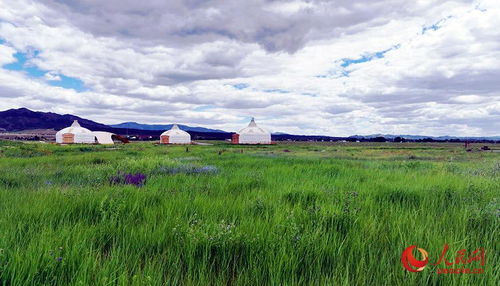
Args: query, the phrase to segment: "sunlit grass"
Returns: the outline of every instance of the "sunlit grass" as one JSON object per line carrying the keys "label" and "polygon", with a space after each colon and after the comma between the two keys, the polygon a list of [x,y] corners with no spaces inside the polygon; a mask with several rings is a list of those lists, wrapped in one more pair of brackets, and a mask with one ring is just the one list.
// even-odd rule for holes
{"label": "sunlit grass", "polygon": [[[221,143],[209,146],[156,146],[150,143],[109,146],[64,146],[0,142],[0,285],[115,285],[160,285],[164,284],[215,285],[305,285],[420,285],[424,284],[445,285],[495,285],[500,280],[499,263],[500,154],[485,152],[466,153],[459,144],[288,144],[272,146],[232,146]],[[412,244],[425,248],[435,262],[445,242],[455,251],[464,248],[471,251],[481,247],[486,249],[485,275],[437,275],[435,266],[430,266],[421,273],[409,273],[401,267],[400,258],[403,249]],[[120,174],[144,174],[145,184],[129,184],[111,179]]]}

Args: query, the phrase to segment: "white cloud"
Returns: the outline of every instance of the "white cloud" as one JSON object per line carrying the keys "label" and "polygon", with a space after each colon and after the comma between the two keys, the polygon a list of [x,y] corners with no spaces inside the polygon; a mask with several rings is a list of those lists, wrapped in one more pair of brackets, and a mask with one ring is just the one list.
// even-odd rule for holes
{"label": "white cloud", "polygon": [[0,66],[11,63],[16,62],[16,58],[14,56],[16,50],[10,47],[2,45],[0,45]]}
{"label": "white cloud", "polygon": [[[499,135],[500,72],[500,8],[495,1],[409,1],[390,0],[364,1],[213,1],[209,3],[182,1],[144,1],[121,1],[119,5],[111,1],[78,1],[66,2],[46,0],[41,2],[0,0],[0,40],[0,65],[15,62],[14,52],[39,52],[28,60],[30,64],[48,72],[41,78],[33,78],[20,71],[0,70],[0,108],[25,107],[64,113],[73,113],[106,123],[115,123],[132,120],[147,123],[177,122],[230,130],[240,130],[246,117],[255,116],[262,125],[273,131],[340,136],[353,134],[394,133],[476,135]],[[47,81],[61,80],[61,75],[80,79],[89,90],[81,92],[49,85]],[[351,59],[351,64],[343,68],[344,59]],[[235,84],[247,84],[246,88],[236,89]]]}
{"label": "white cloud", "polygon": [[61,81],[61,77],[56,73],[52,72],[48,72],[44,74],[44,79],[50,81]]}
{"label": "white cloud", "polygon": [[[271,11],[276,13],[283,14],[289,16],[291,15],[307,9],[311,9],[315,6],[312,2],[300,1],[286,1],[278,2],[280,1],[276,2],[272,2],[268,7],[264,7],[264,10]],[[341,9],[342,12],[345,9]]]}

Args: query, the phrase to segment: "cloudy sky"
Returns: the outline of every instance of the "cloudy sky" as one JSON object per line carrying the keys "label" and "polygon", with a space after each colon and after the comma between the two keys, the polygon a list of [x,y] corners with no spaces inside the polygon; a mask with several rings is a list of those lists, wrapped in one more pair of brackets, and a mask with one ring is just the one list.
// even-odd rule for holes
{"label": "cloudy sky", "polygon": [[258,124],[270,131],[338,136],[381,133],[441,135],[500,135],[500,2],[496,0],[329,0],[291,1],[269,0],[105,0],[0,0],[0,110],[22,107],[43,111],[74,114],[108,124],[129,121],[144,123],[179,123],[235,131],[246,125],[250,117],[255,117]]}

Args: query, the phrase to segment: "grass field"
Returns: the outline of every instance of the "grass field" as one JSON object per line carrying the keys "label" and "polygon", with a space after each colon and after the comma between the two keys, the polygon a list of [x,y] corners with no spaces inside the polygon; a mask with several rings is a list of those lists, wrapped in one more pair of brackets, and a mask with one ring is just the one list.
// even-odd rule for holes
{"label": "grass field", "polygon": [[[157,146],[147,142],[110,146],[60,145],[0,141],[0,285],[311,285],[498,285],[500,278],[499,244],[500,208],[500,152],[465,152],[461,144],[403,144],[387,143],[285,144],[270,146],[234,146],[221,143],[207,146]],[[428,251],[432,263],[437,261],[445,243],[449,244],[448,261],[454,261],[458,250],[486,249],[485,274],[437,274],[435,270],[446,265],[429,265],[420,273],[406,272],[401,263],[401,252],[412,243]],[[481,267],[478,261],[466,267]]]}

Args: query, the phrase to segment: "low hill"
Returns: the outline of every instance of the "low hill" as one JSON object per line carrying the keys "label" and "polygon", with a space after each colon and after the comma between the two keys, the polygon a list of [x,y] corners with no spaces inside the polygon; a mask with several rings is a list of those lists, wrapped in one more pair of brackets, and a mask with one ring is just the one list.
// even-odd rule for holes
{"label": "low hill", "polygon": [[[139,130],[168,130],[172,128],[173,124],[143,124],[135,122],[124,122],[124,123],[109,125],[110,126],[116,128],[136,129]],[[185,125],[182,125],[178,124],[179,128],[185,131],[206,132],[226,133],[225,131],[217,129],[212,129],[201,127],[193,127]]]}
{"label": "low hill", "polygon": [[20,108],[18,109],[11,109],[0,112],[0,128],[6,131],[18,131],[36,129],[53,129],[58,130],[70,126],[74,120],[78,120],[83,127],[93,130],[97,130],[109,128],[109,126],[69,114],[62,115],[50,112],[43,112],[33,111],[26,108]]}
{"label": "low hill", "polygon": [[[11,109],[0,112],[0,132],[14,132],[26,130],[45,129],[50,129],[59,130],[71,125],[77,119],[81,126],[89,129],[93,131],[106,131],[125,136],[139,140],[156,140],[164,130],[147,130],[128,128],[118,128],[69,114],[61,115],[56,113],[48,112],[33,111],[26,108],[21,108],[17,109]],[[218,130],[213,132],[206,128],[198,129],[208,131],[197,131],[195,127],[184,126],[187,127],[187,132],[191,134],[193,140],[225,140],[231,138],[231,133]]]}

